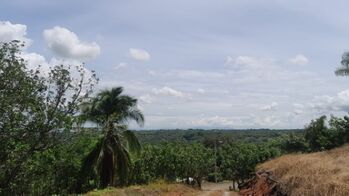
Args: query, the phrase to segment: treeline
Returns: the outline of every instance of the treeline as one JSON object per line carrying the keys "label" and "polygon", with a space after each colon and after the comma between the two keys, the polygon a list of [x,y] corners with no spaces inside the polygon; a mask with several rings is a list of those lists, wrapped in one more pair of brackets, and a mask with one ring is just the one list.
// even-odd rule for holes
{"label": "treeline", "polygon": [[261,143],[266,142],[272,138],[276,138],[287,133],[298,133],[303,132],[303,129],[283,129],[279,130],[261,129],[244,129],[240,130],[234,129],[212,129],[208,130],[202,129],[171,129],[169,130],[145,130],[137,131],[136,134],[142,144],[157,144],[163,142],[171,142],[175,141],[178,142],[193,143],[198,142],[202,143],[209,142],[213,138],[230,142],[238,142],[257,143]]}
{"label": "treeline", "polygon": [[315,152],[319,151],[328,150],[345,144],[349,142],[349,116],[337,117],[331,116],[328,121],[326,116],[322,116],[312,121],[306,126],[303,133],[297,134],[291,134],[285,135],[279,139],[280,144],[283,151],[287,153],[298,152]]}
{"label": "treeline", "polygon": [[[167,143],[156,145],[146,145],[143,149],[141,155],[135,159],[134,166],[133,175],[130,183],[145,184],[159,179],[163,179],[170,182],[181,181],[188,183],[195,183],[200,187],[203,179],[215,182],[225,180],[232,180],[237,182],[241,182],[249,178],[254,169],[257,164],[274,157],[278,156],[282,153],[279,148],[271,142],[264,144],[232,143],[225,143],[221,144],[217,141],[214,147],[210,146],[205,146],[200,143],[195,143],[191,144],[185,143]],[[189,181],[189,178],[193,178],[194,182]]]}
{"label": "treeline", "polygon": [[[180,182],[192,184],[195,183],[195,186],[200,186],[202,180],[213,181],[231,180],[240,183],[249,178],[251,173],[255,171],[256,165],[278,156],[289,153],[302,152],[309,152],[330,149],[344,144],[348,142],[349,118],[345,117],[341,118],[331,117],[327,125],[325,116],[318,119],[314,120],[306,127],[304,132],[285,134],[262,143],[233,142],[218,140],[214,138],[204,143],[169,142],[154,144],[145,144],[139,154],[133,154],[132,159],[131,172],[127,179],[126,185],[137,184],[147,184],[160,179],[170,182]],[[63,142],[55,147],[34,156],[25,168],[25,175],[22,176],[25,180],[20,183],[16,184],[16,188],[20,188],[23,192],[34,194],[50,194],[59,193],[63,194],[85,192],[93,189],[98,188],[98,181],[92,176],[87,181],[82,179],[86,177],[86,173],[81,173],[81,168],[85,157],[94,147],[101,135],[94,132],[81,130],[81,132],[71,133],[64,133],[67,135],[61,137]]]}

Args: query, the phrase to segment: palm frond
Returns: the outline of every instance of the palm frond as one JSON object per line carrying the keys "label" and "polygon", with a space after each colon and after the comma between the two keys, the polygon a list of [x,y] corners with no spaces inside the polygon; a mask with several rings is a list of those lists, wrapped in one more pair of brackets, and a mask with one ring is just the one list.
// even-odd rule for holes
{"label": "palm frond", "polygon": [[131,120],[135,120],[136,122],[139,126],[143,126],[144,124],[144,116],[142,112],[137,108],[129,108],[125,113],[123,116],[124,119],[122,120],[126,121]]}
{"label": "palm frond", "polygon": [[341,76],[348,76],[349,74],[349,67],[339,67],[341,68],[337,68],[335,72],[336,75]]}
{"label": "palm frond", "polygon": [[126,185],[129,175],[131,167],[131,159],[129,154],[125,147],[122,144],[117,138],[114,138],[114,142],[111,143],[115,151],[116,165],[115,163],[116,176],[120,185]]}
{"label": "palm frond", "polygon": [[127,146],[130,151],[131,152],[136,153],[138,155],[140,153],[141,149],[141,145],[138,139],[134,133],[135,132],[133,132],[129,130],[124,130],[126,131],[122,131],[121,133],[127,144]]}
{"label": "palm frond", "polygon": [[95,168],[98,159],[100,156],[100,154],[102,146],[102,140],[98,141],[90,153],[83,159],[81,168],[80,173],[80,181],[83,182],[86,180],[90,180],[88,179],[91,175],[95,175],[96,171],[96,166]]}
{"label": "palm frond", "polygon": [[349,76],[349,53],[347,52],[342,55],[341,65],[343,66],[338,67],[335,72],[336,75],[341,76]]}

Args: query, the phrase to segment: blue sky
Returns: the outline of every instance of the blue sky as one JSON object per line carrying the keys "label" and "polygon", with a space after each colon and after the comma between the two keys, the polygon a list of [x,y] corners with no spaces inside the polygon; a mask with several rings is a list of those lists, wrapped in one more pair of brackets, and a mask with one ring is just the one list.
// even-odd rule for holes
{"label": "blue sky", "polygon": [[145,114],[146,122],[144,129],[173,128],[301,128],[312,119],[322,114],[342,115],[347,113],[349,104],[349,78],[335,77],[334,70],[339,65],[342,53],[349,49],[349,32],[348,1],[305,1],[297,0],[287,1],[279,0],[259,1],[227,0],[213,1],[183,0],[169,1],[165,0],[91,1],[75,1],[3,0],[0,4],[0,41],[7,41],[11,39],[20,39],[29,42],[24,54],[30,65],[41,64],[49,66],[59,62],[74,63],[85,62],[88,69],[96,71],[100,79],[98,90],[115,86],[124,86],[126,93],[139,98],[139,106]]}

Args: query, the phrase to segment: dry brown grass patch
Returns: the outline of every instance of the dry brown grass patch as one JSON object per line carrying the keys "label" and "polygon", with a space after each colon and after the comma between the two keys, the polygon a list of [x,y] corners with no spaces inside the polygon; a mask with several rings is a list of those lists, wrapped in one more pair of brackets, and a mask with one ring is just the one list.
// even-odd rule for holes
{"label": "dry brown grass patch", "polygon": [[197,195],[200,191],[189,186],[187,186],[183,184],[169,184],[163,181],[157,181],[159,182],[155,182],[148,185],[144,185],[140,186],[136,185],[120,189],[121,188],[108,188],[106,189],[93,191],[86,194],[86,195],[91,196],[190,196]]}
{"label": "dry brown grass patch", "polygon": [[344,146],[344,147],[322,152],[307,154],[298,154],[286,155],[259,165],[257,169],[271,170],[274,176],[280,183],[281,190],[291,196],[306,195],[323,196],[334,195],[338,196],[345,195],[345,196],[349,195],[349,146]]}

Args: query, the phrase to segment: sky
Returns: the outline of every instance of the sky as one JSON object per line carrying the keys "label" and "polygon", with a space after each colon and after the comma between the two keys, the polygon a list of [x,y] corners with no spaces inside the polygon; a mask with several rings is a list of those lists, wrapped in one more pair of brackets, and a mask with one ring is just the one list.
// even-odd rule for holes
{"label": "sky", "polygon": [[136,97],[139,101],[138,107],[142,110],[145,116],[145,126],[140,128],[132,123],[131,127],[136,129],[215,128],[233,129],[250,128],[269,128],[273,129],[302,128],[313,119],[322,115],[345,115],[349,110],[349,78],[335,76],[334,71],[340,64],[342,54],[349,50],[349,1],[299,0],[189,0],[112,0],[92,1],[88,0],[60,1],[25,0],[1,0],[0,5],[0,42],[16,39],[27,42],[22,55],[31,67],[39,64],[48,67],[59,63],[76,64],[84,62],[87,70],[95,70],[100,80],[96,91],[123,85],[126,94]]}

